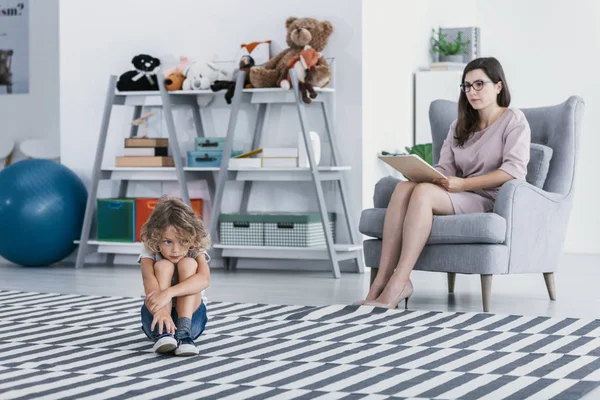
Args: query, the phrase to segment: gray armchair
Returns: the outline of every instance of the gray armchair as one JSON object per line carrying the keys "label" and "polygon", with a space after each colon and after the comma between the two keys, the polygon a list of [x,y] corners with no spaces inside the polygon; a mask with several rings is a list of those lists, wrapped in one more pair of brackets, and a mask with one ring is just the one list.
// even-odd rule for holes
{"label": "gray armchair", "polygon": [[[456,274],[481,274],[483,310],[489,312],[492,276],[496,274],[540,273],[544,275],[550,298],[555,301],[554,274],[563,246],[572,203],[574,178],[584,106],[582,98],[572,96],[562,104],[546,107],[522,109],[530,125],[532,136],[531,154],[526,181],[512,180],[502,186],[497,196],[493,212],[434,217],[431,235],[414,269],[419,270],[448,273],[448,291],[453,293]],[[385,177],[375,185],[374,208],[362,211],[359,229],[363,234],[374,237],[364,241],[365,264],[371,268],[371,283],[376,275],[381,252],[383,225],[387,205],[399,180],[391,177]],[[432,133],[434,164],[438,161],[441,147],[451,123],[457,116],[457,103],[444,100],[436,100],[431,104],[429,113]]]}

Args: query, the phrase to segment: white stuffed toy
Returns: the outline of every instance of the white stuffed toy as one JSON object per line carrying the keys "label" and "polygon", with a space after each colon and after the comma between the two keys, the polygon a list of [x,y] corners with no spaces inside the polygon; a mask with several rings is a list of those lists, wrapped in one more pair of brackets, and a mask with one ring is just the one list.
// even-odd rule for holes
{"label": "white stuffed toy", "polygon": [[209,90],[211,85],[218,80],[231,80],[233,76],[225,71],[218,68],[213,64],[205,62],[194,62],[187,67],[184,72],[186,79],[183,81],[182,90]]}

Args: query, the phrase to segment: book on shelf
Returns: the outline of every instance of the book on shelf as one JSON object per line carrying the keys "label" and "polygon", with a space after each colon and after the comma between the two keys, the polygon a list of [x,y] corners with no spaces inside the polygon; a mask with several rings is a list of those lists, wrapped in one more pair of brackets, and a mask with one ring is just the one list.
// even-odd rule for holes
{"label": "book on shelf", "polygon": [[233,169],[252,168],[262,168],[262,158],[231,158],[229,161],[229,168]]}
{"label": "book on shelf", "polygon": [[136,148],[140,147],[145,148],[151,148],[168,147],[168,138],[125,138],[125,148]]}
{"label": "book on shelf", "polygon": [[267,168],[293,168],[298,167],[298,157],[262,157],[262,167]]}
{"label": "book on shelf", "polygon": [[168,147],[126,147],[123,152],[123,156],[129,156],[133,157],[140,156],[164,156],[164,157],[168,156]]}
{"label": "book on shelf", "polygon": [[298,148],[262,148],[262,157],[266,158],[279,157],[298,157],[299,153]]}
{"label": "book on shelf", "polygon": [[458,70],[462,71],[466,67],[466,63],[452,62],[435,62],[430,64],[430,71],[441,71]]}
{"label": "book on shelf", "polygon": [[174,167],[174,160],[172,156],[163,157],[161,156],[136,156],[132,157],[126,156],[116,156],[116,167]]}

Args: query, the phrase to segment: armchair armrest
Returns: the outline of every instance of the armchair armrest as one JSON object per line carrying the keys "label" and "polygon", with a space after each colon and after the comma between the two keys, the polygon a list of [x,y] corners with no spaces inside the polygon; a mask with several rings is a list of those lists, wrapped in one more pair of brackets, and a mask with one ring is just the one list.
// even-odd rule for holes
{"label": "armchair armrest", "polygon": [[507,226],[506,233],[506,242],[509,247],[509,273],[546,272],[551,272],[555,270],[558,259],[563,247],[571,205],[571,197],[563,194],[548,192],[521,180],[514,179],[503,184],[497,195],[493,212],[505,218]]}
{"label": "armchair armrest", "polygon": [[383,178],[379,180],[375,186],[374,193],[374,208],[387,208],[392,195],[398,183],[402,182],[402,180],[389,176]]}

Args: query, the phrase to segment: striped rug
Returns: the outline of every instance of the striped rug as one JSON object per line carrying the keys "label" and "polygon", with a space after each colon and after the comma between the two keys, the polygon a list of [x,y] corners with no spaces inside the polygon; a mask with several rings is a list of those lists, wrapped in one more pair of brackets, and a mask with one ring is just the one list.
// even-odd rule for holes
{"label": "striped rug", "polygon": [[486,314],[388,310],[343,305],[318,307],[208,302],[209,325],[199,340],[200,356],[191,358],[155,355],[140,329],[139,310],[142,299],[128,298],[0,291],[0,399],[190,399],[199,398],[222,399],[578,399],[600,384],[600,320]]}

